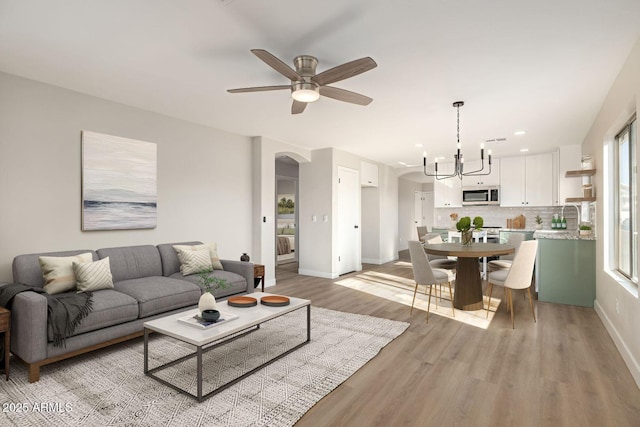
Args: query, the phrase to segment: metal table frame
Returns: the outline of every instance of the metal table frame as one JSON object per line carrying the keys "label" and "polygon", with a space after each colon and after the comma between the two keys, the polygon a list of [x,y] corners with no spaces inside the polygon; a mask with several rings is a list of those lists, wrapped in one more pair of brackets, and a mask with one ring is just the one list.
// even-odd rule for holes
{"label": "metal table frame", "polygon": [[[259,329],[261,324],[279,318],[269,319],[256,325],[249,326],[246,330],[231,338],[224,337],[212,342],[200,346],[196,346],[196,351],[180,358],[151,369],[148,368],[148,340],[150,329],[144,327],[144,373],[148,376],[173,389],[194,398],[200,402],[230,387],[245,378],[296,350],[310,342],[311,310],[311,304],[306,305],[307,311],[307,337],[305,341],[282,353],[236,378],[209,392],[203,395],[202,388],[202,365],[203,353],[220,346],[231,342]],[[155,375],[154,373],[196,356],[197,360],[197,395],[190,393],[186,390],[182,389]],[[305,307],[304,306],[297,309],[281,314],[284,315],[292,313]]]}

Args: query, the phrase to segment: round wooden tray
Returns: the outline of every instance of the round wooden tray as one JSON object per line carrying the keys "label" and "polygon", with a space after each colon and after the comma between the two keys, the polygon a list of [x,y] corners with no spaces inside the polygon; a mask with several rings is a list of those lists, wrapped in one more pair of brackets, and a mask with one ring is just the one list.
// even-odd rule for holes
{"label": "round wooden tray", "polygon": [[243,296],[239,296],[237,297],[232,297],[227,300],[228,305],[234,307],[238,307],[242,308],[247,307],[252,307],[257,305],[257,301],[256,298]]}
{"label": "round wooden tray", "polygon": [[261,298],[261,304],[269,306],[277,307],[289,305],[291,303],[290,302],[289,298],[282,296],[277,296],[273,295],[275,296],[266,296]]}

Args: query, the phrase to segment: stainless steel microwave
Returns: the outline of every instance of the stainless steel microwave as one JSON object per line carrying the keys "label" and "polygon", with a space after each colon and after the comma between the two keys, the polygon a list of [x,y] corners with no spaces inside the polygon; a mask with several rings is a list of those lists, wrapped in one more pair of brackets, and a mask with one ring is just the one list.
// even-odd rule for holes
{"label": "stainless steel microwave", "polygon": [[462,189],[462,206],[477,205],[500,205],[500,192],[498,186],[493,186],[491,187],[466,187]]}

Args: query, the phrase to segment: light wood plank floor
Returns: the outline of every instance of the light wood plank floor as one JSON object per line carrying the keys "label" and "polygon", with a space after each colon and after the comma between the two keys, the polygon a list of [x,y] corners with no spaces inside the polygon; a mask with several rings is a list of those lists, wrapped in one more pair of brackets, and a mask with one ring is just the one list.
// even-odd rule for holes
{"label": "light wood plank floor", "polygon": [[[297,426],[614,426],[640,426],[640,391],[600,320],[593,309],[539,302],[535,302],[537,323],[533,322],[529,306],[519,293],[515,294],[516,330],[512,330],[509,316],[502,304],[488,329],[482,329],[436,315],[430,315],[429,323],[425,324],[425,311],[416,310],[409,316],[409,307],[335,284],[333,280],[296,275],[297,263],[277,268],[277,286],[268,288],[270,292],[310,299],[315,306],[403,321],[412,323],[408,330],[382,350],[380,354],[317,404],[298,422]],[[411,268],[391,262],[381,266],[366,265],[365,269],[412,279]]]}

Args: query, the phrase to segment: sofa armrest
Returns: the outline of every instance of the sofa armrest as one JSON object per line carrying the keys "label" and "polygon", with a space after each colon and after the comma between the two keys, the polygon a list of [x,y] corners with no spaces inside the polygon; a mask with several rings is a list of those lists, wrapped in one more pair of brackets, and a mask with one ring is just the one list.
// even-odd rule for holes
{"label": "sofa armrest", "polygon": [[253,293],[255,288],[254,281],[254,272],[253,263],[239,261],[227,260],[221,260],[222,265],[225,271],[233,272],[242,276],[246,279],[247,283],[247,293]]}
{"label": "sofa armrest", "polygon": [[11,310],[11,352],[19,357],[24,361],[30,363],[38,362],[47,358],[47,312],[48,310],[46,297],[37,293],[28,291],[17,294],[13,299]]}

